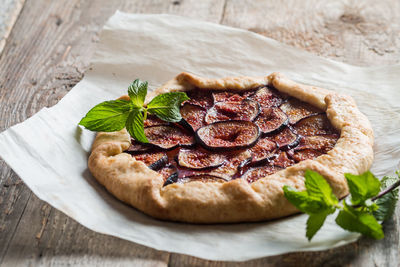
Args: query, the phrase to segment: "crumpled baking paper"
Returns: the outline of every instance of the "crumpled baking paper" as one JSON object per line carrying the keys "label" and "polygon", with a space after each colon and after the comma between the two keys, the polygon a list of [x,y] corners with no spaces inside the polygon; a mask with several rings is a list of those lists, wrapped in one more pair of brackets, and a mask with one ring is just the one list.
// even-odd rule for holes
{"label": "crumpled baking paper", "polygon": [[118,12],[109,19],[101,34],[100,42],[92,61],[92,69],[86,73],[84,79],[79,83],[55,106],[43,109],[24,122],[16,125],[0,134],[0,155],[37,196],[94,231],[115,236],[160,250],[191,255],[209,260],[241,261],[296,251],[310,251],[327,249],[356,241],[359,235],[345,231],[335,225],[332,215],[312,241],[308,242],[305,236],[306,215],[299,215],[269,222],[213,225],[198,225],[166,222],[153,219],[122,203],[109,194],[91,175],[87,167],[87,160],[94,134],[77,126],[79,121],[91,107],[102,101],[113,99],[125,94],[128,86],[136,77],[148,81],[152,90],[185,70],[206,77],[218,77],[244,75],[251,76],[267,75],[275,71],[282,72],[295,81],[318,86],[349,94],[355,98],[361,111],[371,120],[376,136],[375,159],[372,171],[379,177],[393,172],[400,158],[400,65],[381,67],[361,68],[315,56],[247,31],[170,15],[138,15]]}

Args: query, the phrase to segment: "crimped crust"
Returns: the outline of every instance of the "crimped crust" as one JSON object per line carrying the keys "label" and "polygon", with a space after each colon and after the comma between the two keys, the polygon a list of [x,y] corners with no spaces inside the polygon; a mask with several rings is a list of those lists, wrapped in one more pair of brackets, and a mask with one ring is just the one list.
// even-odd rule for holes
{"label": "crimped crust", "polygon": [[334,148],[327,153],[312,160],[306,160],[249,184],[246,180],[238,179],[223,183],[206,183],[196,181],[182,184],[176,183],[163,187],[164,182],[162,176],[128,154],[122,152],[130,146],[130,137],[126,130],[110,133],[98,133],[88,163],[89,168],[94,177],[116,197],[149,215],[161,219],[197,223],[217,223],[267,220],[282,217],[298,212],[284,197],[282,187],[288,185],[304,190],[304,170],[309,169],[322,173],[332,187],[335,194],[341,199],[349,193],[343,173],[361,174],[369,169],[373,160],[373,132],[369,121],[358,109],[353,99],[349,96],[335,93],[325,89],[295,83],[279,73],[274,73],[266,77],[238,77],[218,79],[203,78],[187,73],[182,73],[149,95],[149,99],[160,93],[198,89],[246,90],[267,84],[271,84],[278,90],[326,111],[327,116],[333,126],[340,132],[340,136]]}

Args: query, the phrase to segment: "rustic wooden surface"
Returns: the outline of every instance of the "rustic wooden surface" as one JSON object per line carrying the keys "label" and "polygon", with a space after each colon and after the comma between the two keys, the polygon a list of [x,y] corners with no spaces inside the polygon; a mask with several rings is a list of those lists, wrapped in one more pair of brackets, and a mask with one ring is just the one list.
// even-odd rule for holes
{"label": "rustic wooden surface", "polygon": [[[0,4],[0,28],[10,27],[8,31],[1,31],[0,40],[7,41],[2,52],[0,48],[0,132],[24,120],[41,109],[56,104],[82,77],[87,68],[103,24],[117,9],[134,13],[171,13],[250,30],[318,55],[361,66],[397,64],[400,60],[400,1],[389,0],[347,1],[302,1],[290,0],[278,1],[206,0],[201,1],[191,0],[110,0],[106,1],[74,0],[30,0],[22,1],[3,0]],[[90,231],[36,197],[10,168],[0,159],[0,266],[48,265],[145,266],[340,266],[397,266],[399,262],[399,207],[394,218],[385,225],[385,239],[380,241],[362,239],[356,243],[323,252],[297,253],[265,258],[242,263],[214,262],[177,254],[161,252],[136,244]],[[16,3],[24,4],[22,9],[14,8],[9,13],[4,12],[6,4],[10,6]]]}
{"label": "rustic wooden surface", "polygon": [[26,0],[2,0],[0,3],[1,6],[0,11],[0,55],[5,45],[7,39],[16,20],[22,8],[25,1]]}

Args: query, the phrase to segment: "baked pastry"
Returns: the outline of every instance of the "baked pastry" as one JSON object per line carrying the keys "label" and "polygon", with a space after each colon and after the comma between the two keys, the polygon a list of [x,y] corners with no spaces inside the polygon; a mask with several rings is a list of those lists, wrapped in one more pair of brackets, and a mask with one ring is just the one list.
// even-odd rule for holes
{"label": "baked pastry", "polygon": [[127,203],[147,214],[160,219],[197,223],[218,223],[269,220],[298,212],[284,197],[282,187],[287,185],[304,190],[304,171],[310,169],[318,172],[325,177],[337,197],[342,198],[349,193],[343,173],[361,174],[369,169],[373,160],[373,132],[367,118],[358,110],[354,101],[351,97],[320,88],[295,83],[277,72],[265,77],[233,77],[218,79],[203,78],[187,73],[182,73],[149,95],[149,99],[158,94],[174,91],[186,91],[190,99],[181,105],[182,123],[171,124],[150,116],[145,122],[145,133],[151,144],[142,144],[132,140],[125,129],[117,132],[97,134],[88,163],[91,173],[106,189],[123,202]]}

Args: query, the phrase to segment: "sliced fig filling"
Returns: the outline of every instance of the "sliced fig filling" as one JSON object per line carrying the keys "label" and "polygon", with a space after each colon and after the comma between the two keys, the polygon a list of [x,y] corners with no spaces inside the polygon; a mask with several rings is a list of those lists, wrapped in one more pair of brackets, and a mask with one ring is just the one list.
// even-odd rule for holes
{"label": "sliced fig filling", "polygon": [[238,102],[219,102],[215,103],[213,107],[209,109],[205,118],[206,123],[210,124],[214,122],[232,120],[238,120],[251,121],[255,119],[259,113],[260,109],[258,103],[254,101],[247,99],[242,100],[244,101]]}
{"label": "sliced fig filling", "polygon": [[226,155],[221,154],[217,153],[210,153],[209,151],[197,149],[180,149],[178,156],[178,162],[180,166],[193,169],[199,169],[215,168],[221,166],[227,159]]}
{"label": "sliced fig filling", "polygon": [[164,121],[153,115],[149,115],[145,121],[144,122],[144,127],[148,127],[162,125],[168,125],[169,123]]}
{"label": "sliced fig filling", "polygon": [[279,131],[281,129],[285,126],[286,126],[288,119],[286,114],[279,108],[264,108],[260,114],[255,121],[255,123],[259,126],[261,131],[264,133],[270,133],[275,131]]}
{"label": "sliced fig filling", "polygon": [[248,181],[250,183],[254,182],[258,180],[274,173],[282,169],[281,167],[271,165],[267,165],[265,166],[257,167],[249,169],[242,177],[242,179],[244,179]]}
{"label": "sliced fig filling", "polygon": [[211,92],[205,90],[201,90],[200,89],[196,90],[188,91],[187,94],[190,99],[185,101],[183,104],[188,103],[190,104],[199,106],[207,109],[212,106],[214,101],[213,100],[211,93]]}
{"label": "sliced fig filling", "polygon": [[287,127],[282,130],[282,131],[278,133],[273,137],[278,147],[282,150],[287,150],[292,148],[298,145],[300,138],[300,137],[293,132],[290,128]]}
{"label": "sliced fig filling", "polygon": [[291,157],[296,161],[294,162],[298,162],[309,159],[313,159],[324,154],[322,151],[313,149],[303,149],[305,150],[294,151]]}
{"label": "sliced fig filling", "polygon": [[144,162],[150,169],[157,170],[161,169],[168,161],[168,157],[166,153],[164,152],[148,152],[150,153],[145,153],[133,155],[133,156],[136,160]]}
{"label": "sliced fig filling", "polygon": [[282,168],[286,168],[290,166],[295,164],[294,160],[293,160],[288,157],[288,153],[281,151],[277,157],[275,158],[273,162],[274,166],[277,166]]}
{"label": "sliced fig filling", "polygon": [[196,181],[207,183],[219,183],[228,182],[235,179],[243,179],[250,183],[266,177],[291,166],[301,161],[316,158],[325,154],[334,148],[340,135],[331,124],[325,113],[321,110],[306,103],[281,93],[269,86],[265,86],[244,92],[221,91],[200,89],[196,88],[187,92],[190,99],[181,104],[180,112],[183,119],[178,123],[171,123],[165,122],[150,114],[144,123],[146,136],[150,143],[144,144],[131,139],[131,145],[125,152],[130,154],[137,160],[142,161],[150,168],[158,172],[163,177],[165,186],[175,183],[182,184]]}
{"label": "sliced fig filling", "polygon": [[213,93],[212,93],[214,104],[218,102],[240,102],[244,100],[246,98],[236,93],[228,92],[215,92]]}
{"label": "sliced fig filling", "polygon": [[326,115],[327,114],[319,114],[317,115],[312,115],[308,117],[304,118],[297,122],[294,126],[294,130],[299,134],[305,136],[333,134],[336,132],[332,125],[330,123]]}
{"label": "sliced fig filling", "polygon": [[305,136],[301,138],[299,144],[295,149],[296,150],[312,149],[316,150],[320,150],[324,153],[325,153],[332,149],[335,145],[339,137],[337,134],[331,134],[329,135],[321,135],[309,136]]}
{"label": "sliced fig filling", "polygon": [[148,151],[151,149],[151,146],[138,142],[132,138],[131,139],[131,144],[130,146],[125,152],[132,154],[133,153],[138,153]]}
{"label": "sliced fig filling", "polygon": [[247,164],[251,161],[251,152],[248,150],[244,150],[242,151],[238,151],[225,154],[227,155],[227,159],[222,166],[219,167],[215,169],[209,171],[209,174],[224,178],[224,179],[229,180],[236,178],[238,173],[243,166]]}
{"label": "sliced fig filling", "polygon": [[173,183],[177,181],[178,179],[178,174],[177,169],[174,165],[170,164],[167,164],[165,167],[160,170],[159,171],[159,172],[162,176],[166,184],[167,183]]}
{"label": "sliced fig filling", "polygon": [[258,162],[269,160],[275,157],[276,155],[277,150],[277,146],[275,142],[274,141],[267,137],[268,138],[262,138],[251,148],[250,149],[252,157],[252,161],[253,163]]}
{"label": "sliced fig filling", "polygon": [[261,105],[262,108],[272,107],[276,107],[282,104],[283,100],[276,91],[268,87],[263,87],[254,92],[256,93],[249,98],[256,101]]}
{"label": "sliced fig filling", "polygon": [[195,131],[205,125],[205,117],[207,112],[206,109],[200,106],[187,103],[186,103],[181,107],[180,111],[183,121],[183,125],[186,126],[190,127],[193,131]]}
{"label": "sliced fig filling", "polygon": [[194,137],[188,133],[185,132],[181,129],[177,127],[171,126],[151,126],[153,127],[148,127],[144,129],[145,134],[150,143],[154,145],[163,149],[171,149],[175,148],[180,145],[183,146],[188,146],[194,144]]}
{"label": "sliced fig filling", "polygon": [[290,98],[287,102],[283,103],[280,107],[281,110],[288,116],[290,124],[294,124],[300,120],[311,115],[316,114],[324,112],[323,111],[306,103],[301,101],[294,98]]}
{"label": "sliced fig filling", "polygon": [[196,133],[196,138],[203,147],[210,150],[233,150],[245,148],[254,145],[259,137],[260,133],[259,127],[255,124],[251,122],[247,121],[225,121],[223,122],[216,122],[203,127],[199,129]]}

